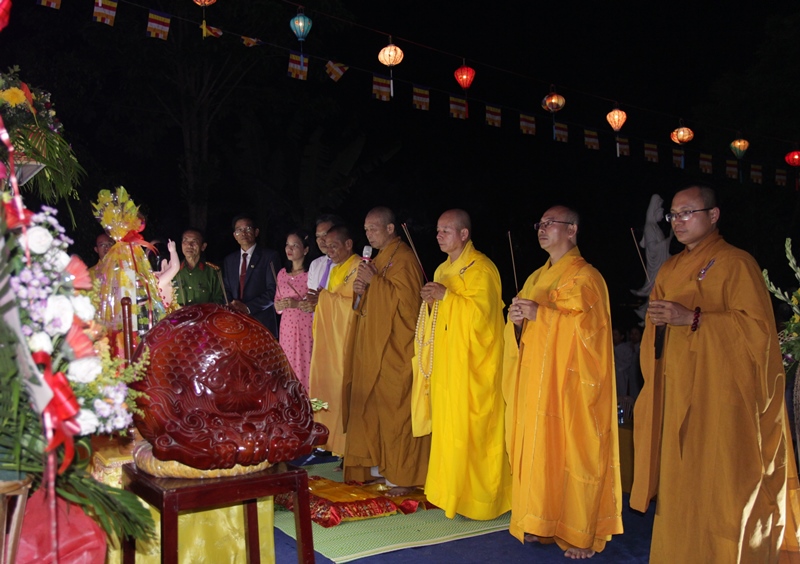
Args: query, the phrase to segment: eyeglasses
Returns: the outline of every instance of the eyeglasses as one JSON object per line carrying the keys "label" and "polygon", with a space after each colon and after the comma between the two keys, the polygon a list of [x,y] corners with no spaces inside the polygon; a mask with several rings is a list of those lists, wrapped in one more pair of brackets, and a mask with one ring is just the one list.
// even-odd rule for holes
{"label": "eyeglasses", "polygon": [[254,231],[254,228],[250,226],[245,226],[247,227],[242,227],[234,229],[234,234],[236,235],[240,235],[244,233],[250,233]]}
{"label": "eyeglasses", "polygon": [[534,229],[537,231],[541,229],[547,229],[551,225],[555,223],[570,225],[575,224],[572,222],[563,221],[555,220],[545,220],[547,221],[538,222],[534,224]]}
{"label": "eyeglasses", "polygon": [[692,214],[696,212],[709,211],[714,208],[702,208],[704,209],[689,210],[671,213],[667,213],[665,216],[667,222],[671,223],[677,220],[685,221],[689,220]]}

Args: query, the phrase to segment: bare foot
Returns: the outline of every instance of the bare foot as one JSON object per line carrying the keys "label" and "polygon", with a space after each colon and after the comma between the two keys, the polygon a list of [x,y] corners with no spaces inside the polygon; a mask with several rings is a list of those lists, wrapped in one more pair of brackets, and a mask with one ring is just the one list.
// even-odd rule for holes
{"label": "bare foot", "polygon": [[578,559],[587,559],[592,557],[595,555],[595,551],[591,549],[585,548],[581,548],[573,547],[566,550],[564,554],[565,558]]}
{"label": "bare foot", "polygon": [[385,494],[388,497],[397,497],[407,495],[415,491],[417,489],[413,487],[404,487],[396,486],[389,489]]}
{"label": "bare foot", "polygon": [[555,543],[555,539],[552,537],[540,537],[534,534],[526,533],[524,536],[524,541],[528,543],[551,544]]}

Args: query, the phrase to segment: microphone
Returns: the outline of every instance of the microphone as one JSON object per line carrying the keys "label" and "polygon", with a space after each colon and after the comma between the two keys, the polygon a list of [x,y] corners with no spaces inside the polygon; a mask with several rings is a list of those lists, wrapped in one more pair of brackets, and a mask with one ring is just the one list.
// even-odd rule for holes
{"label": "microphone", "polygon": [[[371,262],[371,257],[373,249],[370,245],[365,245],[362,251],[362,255],[361,260],[365,263]],[[353,310],[357,310],[360,304],[363,294],[359,295],[356,295],[355,299],[353,303]]]}
{"label": "microphone", "polygon": [[365,262],[370,262],[373,249],[370,245],[365,245],[362,252],[362,261]]}

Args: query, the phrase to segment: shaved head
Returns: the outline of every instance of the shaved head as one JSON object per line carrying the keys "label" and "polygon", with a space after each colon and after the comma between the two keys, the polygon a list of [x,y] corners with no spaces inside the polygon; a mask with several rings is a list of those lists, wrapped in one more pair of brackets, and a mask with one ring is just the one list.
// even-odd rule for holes
{"label": "shaved head", "polygon": [[453,209],[445,212],[442,216],[443,217],[447,216],[455,225],[459,229],[467,229],[471,233],[472,229],[471,224],[471,219],[468,213],[462,209]]}

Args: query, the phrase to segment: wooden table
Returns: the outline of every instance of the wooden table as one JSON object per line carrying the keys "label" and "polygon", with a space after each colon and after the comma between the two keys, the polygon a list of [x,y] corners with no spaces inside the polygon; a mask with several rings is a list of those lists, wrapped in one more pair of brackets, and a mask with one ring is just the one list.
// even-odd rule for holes
{"label": "wooden table", "polygon": [[[158,509],[161,514],[161,562],[167,564],[178,563],[178,513],[187,510],[199,510],[240,503],[244,503],[246,510],[246,538],[248,558],[251,564],[260,562],[256,498],[289,492],[293,493],[298,560],[299,564],[314,564],[314,554],[309,502],[308,478],[305,470],[281,463],[262,471],[237,477],[202,479],[157,478],[142,471],[133,464],[126,464],[122,470],[122,481],[125,489],[135,494]],[[123,542],[123,564],[135,564],[135,538],[126,538]]]}

